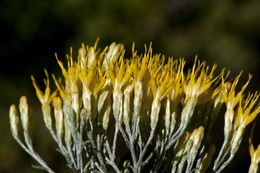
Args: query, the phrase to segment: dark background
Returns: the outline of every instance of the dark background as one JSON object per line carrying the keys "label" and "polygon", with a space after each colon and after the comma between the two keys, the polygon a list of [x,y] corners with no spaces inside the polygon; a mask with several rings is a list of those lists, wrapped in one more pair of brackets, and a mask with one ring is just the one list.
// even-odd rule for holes
{"label": "dark background", "polygon": [[[234,76],[243,70],[245,79],[248,73],[255,75],[250,86],[252,91],[259,90],[260,77],[258,73],[260,66],[260,0],[254,0],[163,0],[159,1],[153,0],[41,0],[0,0],[0,137],[0,172],[37,172],[31,168],[30,164],[34,163],[30,157],[24,153],[12,138],[9,128],[8,111],[10,104],[18,102],[21,95],[27,95],[33,111],[34,139],[36,150],[59,172],[70,172],[61,165],[62,159],[53,148],[54,143],[50,139],[46,129],[42,127],[42,118],[39,111],[40,105],[35,97],[33,88],[31,84],[30,75],[34,75],[39,82],[44,76],[44,67],[51,73],[57,73],[58,67],[54,55],[55,51],[63,59],[71,46],[77,51],[81,43],[94,45],[96,38],[100,37],[99,46],[103,47],[113,41],[123,43],[130,53],[133,41],[140,52],[144,50],[143,45],[152,42],[154,52],[161,52],[167,56],[184,57],[191,63],[196,54],[201,59],[205,60],[210,64],[215,63],[230,70]],[[247,172],[250,160],[248,153],[247,137],[243,143],[238,154],[225,172]],[[259,137],[255,131],[255,144],[260,143]],[[215,134],[221,138],[224,134]]]}

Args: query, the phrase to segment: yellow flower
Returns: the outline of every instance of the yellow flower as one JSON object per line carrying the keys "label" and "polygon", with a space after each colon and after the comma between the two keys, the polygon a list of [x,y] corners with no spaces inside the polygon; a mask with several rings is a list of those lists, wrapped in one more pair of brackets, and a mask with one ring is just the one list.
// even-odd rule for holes
{"label": "yellow flower", "polygon": [[236,88],[240,78],[242,74],[242,71],[235,79],[233,83],[232,84],[228,83],[226,83],[222,82],[222,83],[224,90],[223,95],[222,95],[227,107],[227,109],[232,108],[234,108],[241,99],[242,101],[243,94],[249,83],[252,77],[252,75],[249,75],[249,78],[247,82],[246,82],[238,93],[236,93]]}
{"label": "yellow flower", "polygon": [[211,67],[207,65],[206,66],[206,62],[200,62],[196,57],[194,64],[192,68],[188,73],[185,82],[184,86],[184,91],[186,95],[186,100],[191,97],[198,97],[204,93],[208,92],[208,91],[212,85],[221,75],[220,75],[216,77],[214,76],[214,72],[216,68],[216,64]]}
{"label": "yellow flower", "polygon": [[50,104],[55,96],[56,96],[56,92],[51,93],[50,87],[50,83],[48,73],[45,69],[46,78],[47,77],[44,81],[46,87],[45,88],[44,94],[43,92],[42,92],[40,88],[37,84],[33,76],[31,76],[31,78],[33,83],[34,89],[35,87],[36,94],[38,98],[42,104]]}
{"label": "yellow flower", "polygon": [[[145,48],[144,54],[137,54],[133,44],[132,51],[132,57],[126,59],[124,45],[114,43],[103,49],[97,49],[97,43],[93,46],[82,45],[78,52],[77,59],[73,59],[72,48],[67,58],[67,66],[55,55],[62,74],[62,78],[57,78],[53,75],[56,91],[51,92],[49,76],[46,70],[45,88],[42,92],[32,75],[32,81],[36,94],[42,105],[43,119],[46,126],[64,154],[70,159],[71,166],[75,167],[77,171],[83,166],[83,160],[91,160],[88,164],[93,171],[97,166],[103,172],[107,172],[106,168],[107,164],[118,172],[122,172],[115,162],[119,132],[121,135],[119,139],[125,141],[126,147],[131,155],[133,172],[141,172],[144,164],[148,163],[150,158],[154,158],[154,152],[149,154],[150,148],[154,148],[158,158],[169,158],[173,156],[171,164],[166,166],[172,167],[172,171],[187,172],[194,170],[205,172],[220,172],[232,160],[240,145],[246,127],[255,120],[260,111],[259,100],[260,94],[257,92],[246,97],[244,93],[252,77],[250,74],[247,82],[238,91],[237,87],[242,72],[231,82],[227,80],[229,73],[223,69],[219,74],[215,74],[217,65],[210,66],[196,58],[191,69],[186,70],[186,62],[183,58],[178,59],[168,58],[160,54],[153,54],[151,46]],[[212,157],[215,151],[214,142],[210,137],[217,116],[222,113],[224,109],[224,142],[216,156]],[[22,97],[19,108],[24,132],[28,131],[29,123],[27,99]],[[250,141],[251,166],[249,170],[253,173],[257,171],[260,160],[260,146],[255,150]],[[14,105],[10,109],[10,120],[12,133],[15,138],[19,139],[18,128],[18,116]],[[98,158],[97,162],[87,158],[82,160],[82,155],[92,158]],[[160,163],[155,163],[156,169],[161,170]],[[30,142],[28,134],[24,139]],[[84,150],[83,144],[87,146],[87,150]],[[210,162],[215,158],[214,165]],[[52,108],[49,103],[53,103]],[[94,156],[98,151],[98,156]],[[72,158],[77,155],[77,159]],[[103,155],[106,159],[102,160]]]}
{"label": "yellow flower", "polygon": [[47,128],[51,131],[52,131],[52,124],[51,111],[50,104],[55,97],[57,93],[56,91],[52,93],[51,94],[49,78],[47,71],[45,70],[46,77],[48,77],[44,80],[45,86],[46,84],[45,92],[43,93],[37,84],[33,76],[31,76],[31,78],[33,82],[34,87],[36,91],[36,94],[42,105],[42,109],[44,121]]}
{"label": "yellow flower", "polygon": [[248,173],[257,173],[258,171],[258,169],[260,161],[260,146],[259,144],[256,150],[254,147],[252,141],[252,134],[251,137],[249,139],[249,151],[251,159],[251,162]]}
{"label": "yellow flower", "polygon": [[185,64],[185,62],[182,58],[178,61],[174,61],[173,59],[169,59],[167,63],[168,64],[164,64],[164,57],[162,57],[161,61],[159,56],[157,56],[152,58],[152,62],[150,65],[150,75],[151,73],[150,85],[153,96],[155,96],[157,91],[161,98],[162,98],[166,96],[173,99],[176,99],[178,96],[182,91],[182,86],[184,79],[183,69]]}
{"label": "yellow flower", "polygon": [[256,109],[255,107],[260,95],[257,92],[253,94],[249,94],[247,98],[245,100],[243,99],[239,100],[239,104],[237,112],[237,116],[236,117],[234,126],[236,127],[240,126],[244,127],[244,128],[254,120],[259,113],[260,111],[260,107],[259,105]]}

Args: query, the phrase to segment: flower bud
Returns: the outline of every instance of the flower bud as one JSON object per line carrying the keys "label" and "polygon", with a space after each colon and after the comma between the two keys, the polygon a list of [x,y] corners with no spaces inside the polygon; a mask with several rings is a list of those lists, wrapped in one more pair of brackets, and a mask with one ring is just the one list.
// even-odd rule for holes
{"label": "flower bud", "polygon": [[42,104],[42,109],[43,117],[45,125],[49,131],[52,131],[52,122],[51,113],[51,109],[49,104]]}
{"label": "flower bud", "polygon": [[[141,107],[142,103],[143,94],[143,90],[141,81],[138,80],[135,84],[134,89],[134,104],[133,102],[134,108],[134,114],[135,116],[140,114]],[[132,120],[135,121],[135,119]],[[136,116],[135,118],[137,118]]]}
{"label": "flower bud", "polygon": [[97,109],[99,113],[100,113],[104,105],[106,99],[109,93],[109,91],[106,91],[102,92],[102,93],[99,98],[98,100]]}
{"label": "flower bud", "polygon": [[91,92],[87,87],[83,85],[82,99],[84,108],[88,111],[91,112]]}
{"label": "flower bud", "polygon": [[111,106],[108,106],[105,112],[103,117],[103,121],[102,125],[104,130],[107,130],[108,125],[109,121],[109,117],[111,108]]}
{"label": "flower bud", "polygon": [[94,47],[90,47],[87,54],[87,58],[88,62],[87,61],[88,65],[87,63],[87,68],[90,69],[94,60],[95,60],[96,55],[95,52],[95,48]]}
{"label": "flower bud", "polygon": [[166,108],[165,115],[164,119],[165,117],[165,125],[166,133],[169,133],[170,125],[171,121],[170,120],[171,115],[170,114],[170,102],[167,98]]}
{"label": "flower bud", "polygon": [[132,88],[133,87],[129,86],[125,89],[124,94],[124,103],[123,107],[124,105],[123,112],[123,120],[125,124],[128,124],[130,119],[130,93],[132,89]]}
{"label": "flower bud", "polygon": [[154,99],[152,103],[151,112],[151,120],[150,125],[152,130],[153,128],[153,131],[156,127],[158,122],[159,115],[161,104],[161,102],[160,102],[158,94],[157,94]]}
{"label": "flower bud", "polygon": [[119,115],[123,112],[121,112],[122,108],[122,95],[120,91],[116,90],[114,90],[113,95],[113,113],[115,117],[115,119],[116,119],[120,121],[121,121],[121,115]]}
{"label": "flower bud", "polygon": [[63,118],[62,103],[61,99],[59,97],[55,97],[57,98],[54,98],[53,102],[54,108],[55,124],[56,128],[56,133],[59,140],[61,140],[63,133]]}
{"label": "flower bud", "polygon": [[204,129],[201,125],[200,127],[196,129],[192,132],[191,137],[190,137],[193,142],[193,145],[190,152],[193,155],[190,155],[194,158],[195,158],[199,148],[201,144],[202,140],[204,136]]}
{"label": "flower bud", "polygon": [[11,131],[14,138],[18,138],[18,127],[19,119],[17,113],[17,111],[15,105],[11,105],[10,107],[9,114],[10,121]]}
{"label": "flower bud", "polygon": [[29,120],[28,109],[27,98],[24,96],[23,96],[20,98],[19,109],[21,116],[22,125],[24,133],[25,143],[26,141],[27,146],[31,146],[32,144],[32,143],[29,132]]}
{"label": "flower bud", "polygon": [[192,169],[192,165],[194,164],[195,158],[196,158],[199,151],[199,149],[201,145],[202,140],[204,136],[204,129],[201,125],[199,128],[195,129],[192,133],[188,142],[186,146],[186,150],[188,154],[187,157],[187,170],[191,171],[190,170]]}
{"label": "flower bud", "polygon": [[29,123],[28,109],[27,98],[24,96],[23,96],[20,98],[19,109],[21,116],[22,126],[25,133],[28,133]]}
{"label": "flower bud", "polygon": [[82,45],[82,46],[78,51],[79,61],[82,68],[85,66],[86,62],[86,56],[85,58],[86,54],[86,50],[84,45]]}
{"label": "flower bud", "polygon": [[112,43],[109,47],[107,54],[106,53],[105,58],[103,62],[103,66],[105,69],[106,71],[108,68],[110,63],[118,59],[118,58],[123,51],[123,45],[121,44]]}

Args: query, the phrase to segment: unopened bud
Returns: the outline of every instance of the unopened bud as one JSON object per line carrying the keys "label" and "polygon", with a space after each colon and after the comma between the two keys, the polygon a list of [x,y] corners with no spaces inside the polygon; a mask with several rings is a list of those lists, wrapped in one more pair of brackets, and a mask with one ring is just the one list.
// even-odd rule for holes
{"label": "unopened bud", "polygon": [[87,66],[89,70],[90,68],[91,70],[92,64],[96,56],[95,53],[95,48],[94,47],[90,47],[88,51],[87,58],[88,62]]}
{"label": "unopened bud", "polygon": [[20,98],[19,109],[21,116],[22,126],[25,133],[28,133],[29,123],[28,109],[27,98],[24,96],[23,96]]}
{"label": "unopened bud", "polygon": [[108,106],[107,109],[104,114],[103,119],[103,123],[102,123],[104,130],[107,130],[108,125],[109,121],[109,117],[111,108],[112,107]]}
{"label": "unopened bud", "polygon": [[128,124],[130,119],[130,93],[132,89],[132,88],[133,87],[129,86],[125,89],[124,94],[124,103],[123,107],[124,105],[123,112],[124,112],[123,115],[123,119],[125,124]]}
{"label": "unopened bud", "polygon": [[86,56],[85,58],[86,54],[86,50],[83,44],[82,47],[79,49],[78,54],[80,62],[81,67],[83,68],[85,66],[86,62]]}
{"label": "unopened bud", "polygon": [[17,113],[17,111],[15,105],[11,105],[10,107],[9,114],[10,121],[11,131],[14,138],[18,138],[18,127],[19,119]]}
{"label": "unopened bud", "polygon": [[136,121],[138,115],[140,115],[141,108],[142,104],[143,92],[142,85],[141,81],[138,80],[135,84],[134,89],[134,100],[133,104],[134,108],[134,116],[132,120],[133,122]]}
{"label": "unopened bud", "polygon": [[198,150],[204,136],[204,129],[201,125],[200,127],[196,129],[192,132],[191,137],[190,137],[193,142],[193,145],[192,150],[196,151],[197,154],[197,150]]}
{"label": "unopened bud", "polygon": [[84,108],[88,111],[91,112],[91,92],[87,87],[83,85],[82,99]]}
{"label": "unopened bud", "polygon": [[42,110],[44,122],[46,127],[47,127],[48,130],[52,131],[52,122],[51,113],[51,109],[49,104],[43,104],[42,106]]}
{"label": "unopened bud", "polygon": [[119,55],[122,53],[123,49],[123,45],[121,44],[112,43],[109,47],[108,51],[106,55],[103,63],[103,67],[107,70],[110,63],[113,62],[118,59]]}
{"label": "unopened bud", "polygon": [[190,170],[191,170],[191,169],[196,157],[197,157],[198,152],[201,145],[202,140],[204,136],[204,129],[201,125],[199,128],[195,129],[192,133],[188,142],[188,144],[190,144],[187,149],[187,145],[186,147],[186,151],[188,152],[187,163],[188,163],[187,165],[187,169]]}
{"label": "unopened bud", "polygon": [[113,94],[113,113],[115,117],[115,119],[119,120],[120,121],[121,121],[121,117],[120,115],[122,108],[122,95],[119,91],[115,90]]}
{"label": "unopened bud", "polygon": [[165,115],[165,128],[167,133],[168,133],[170,128],[169,129],[171,121],[170,120],[170,102],[167,98],[166,108]]}
{"label": "unopened bud", "polygon": [[56,128],[56,133],[58,137],[59,140],[61,140],[63,133],[63,118],[62,103],[61,99],[59,97],[55,97],[57,98],[54,98],[53,102],[54,108],[55,124]]}
{"label": "unopened bud", "polygon": [[28,109],[27,98],[24,96],[23,96],[20,98],[19,109],[21,116],[22,126],[24,131],[24,135],[25,141],[27,145],[27,146],[31,146],[32,145],[30,136],[29,131],[29,120]]}
{"label": "unopened bud", "polygon": [[151,129],[155,129],[157,125],[159,116],[160,109],[161,105],[160,101],[158,97],[158,95],[156,95],[152,103],[151,113],[151,117],[149,118],[151,118],[151,122],[150,123]]}
{"label": "unopened bud", "polygon": [[99,98],[98,101],[97,108],[99,113],[100,113],[104,105],[106,99],[109,93],[109,91],[106,91],[102,92],[102,93]]}

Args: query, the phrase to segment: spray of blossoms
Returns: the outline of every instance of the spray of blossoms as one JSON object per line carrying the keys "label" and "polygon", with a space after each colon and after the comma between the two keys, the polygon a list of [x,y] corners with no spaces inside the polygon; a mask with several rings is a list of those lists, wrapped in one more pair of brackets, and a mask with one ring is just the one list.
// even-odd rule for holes
{"label": "spray of blossoms", "polygon": [[[215,75],[216,65],[210,66],[196,58],[192,66],[187,69],[184,59],[166,58],[160,54],[152,54],[152,47],[145,47],[144,54],[138,54],[133,45],[131,58],[126,59],[123,45],[114,43],[103,49],[98,49],[97,44],[90,46],[83,45],[78,51],[77,57],[73,57],[72,50],[67,57],[67,61],[65,65],[56,54],[57,61],[62,73],[62,78],[52,77],[57,89],[51,90],[49,73],[45,71],[46,79],[44,79],[45,89],[41,90],[32,76],[32,82],[41,105],[44,123],[53,139],[57,144],[57,149],[65,157],[67,164],[74,173],[97,172],[103,173],[110,172],[123,173],[158,172],[193,172],[197,173],[212,172],[219,173],[231,162],[238,150],[247,126],[254,121],[260,111],[259,92],[244,94],[252,75],[240,89],[238,85],[241,73],[233,80],[229,80],[229,73],[223,69],[219,74]],[[18,112],[15,105],[10,106],[10,121],[12,134],[14,138],[25,151],[34,158],[43,169],[50,173],[55,172],[35,151],[31,136],[30,117],[28,113],[28,105],[26,96],[21,96]],[[257,172],[260,159],[260,151],[259,146],[255,151],[250,137],[250,154],[252,158],[249,172]],[[215,128],[223,132],[223,140],[220,145],[214,140]],[[220,119],[223,123],[218,123]]]}

